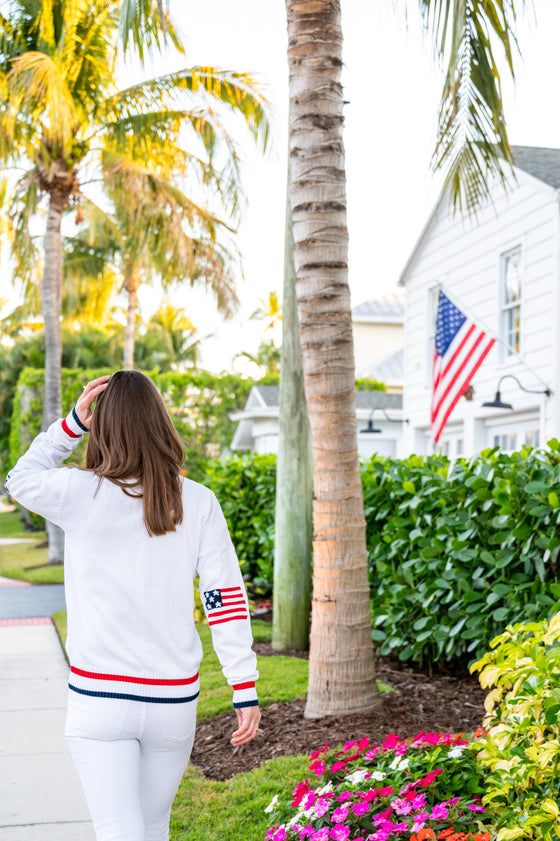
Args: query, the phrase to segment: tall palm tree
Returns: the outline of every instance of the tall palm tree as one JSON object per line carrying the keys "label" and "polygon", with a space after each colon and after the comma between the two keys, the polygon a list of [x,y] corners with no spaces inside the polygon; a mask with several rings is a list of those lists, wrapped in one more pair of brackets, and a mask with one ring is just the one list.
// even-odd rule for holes
{"label": "tall palm tree", "polygon": [[[16,272],[25,279],[30,273],[31,221],[46,204],[46,226],[43,251],[44,261],[41,297],[45,330],[46,351],[43,426],[60,416],[62,239],[61,228],[63,214],[72,203],[78,204],[88,182],[121,178],[143,158],[146,162],[166,154],[182,162],[185,169],[197,156],[182,147],[183,135],[195,135],[202,153],[213,164],[219,149],[225,149],[226,169],[215,179],[226,195],[238,181],[238,160],[232,141],[216,109],[216,104],[241,114],[254,137],[266,143],[268,127],[261,94],[250,76],[206,67],[188,68],[118,90],[114,82],[116,61],[123,52],[133,51],[141,60],[169,40],[181,52],[183,47],[162,4],[152,0],[124,4],[111,0],[10,0],[0,18],[0,164],[25,170],[16,183],[11,209],[16,235],[14,250]],[[50,560],[59,560],[62,555],[61,536],[50,541]],[[173,143],[161,142],[171,136]]]}
{"label": "tall palm tree", "polygon": [[[378,704],[371,635],[364,512],[357,451],[354,364],[347,255],[348,249],[343,128],[342,47],[340,0],[286,0],[290,83],[290,172],[298,306],[305,389],[311,426],[314,463],[314,559],[309,688],[306,717],[371,711]],[[435,166],[445,169],[454,203],[471,207],[487,195],[487,177],[506,178],[506,163],[512,161],[501,104],[499,74],[492,50],[495,41],[503,46],[509,70],[513,70],[510,22],[513,18],[513,0],[419,0],[426,23],[435,35],[437,50],[449,59],[440,114]]]}

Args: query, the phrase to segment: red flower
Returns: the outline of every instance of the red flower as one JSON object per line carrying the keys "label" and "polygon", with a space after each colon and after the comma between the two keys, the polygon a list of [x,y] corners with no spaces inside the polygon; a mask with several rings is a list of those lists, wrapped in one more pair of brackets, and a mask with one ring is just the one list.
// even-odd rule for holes
{"label": "red flower", "polygon": [[306,778],[304,781],[298,782],[292,794],[293,798],[291,805],[292,807],[296,807],[300,804],[304,797],[310,789],[309,781]]}
{"label": "red flower", "polygon": [[346,766],[346,762],[342,761],[335,761],[330,768],[331,773],[336,773],[336,772],[345,768]]}
{"label": "red flower", "polygon": [[453,834],[454,830],[454,828],[452,827],[445,830],[444,830],[438,835],[438,839],[444,839]]}
{"label": "red flower", "polygon": [[314,760],[320,755],[328,750],[328,743],[326,743],[324,747],[315,751],[311,753],[310,757],[310,761]]}
{"label": "red flower", "polygon": [[479,738],[485,735],[485,731],[481,726],[474,731],[474,736],[477,738]]}

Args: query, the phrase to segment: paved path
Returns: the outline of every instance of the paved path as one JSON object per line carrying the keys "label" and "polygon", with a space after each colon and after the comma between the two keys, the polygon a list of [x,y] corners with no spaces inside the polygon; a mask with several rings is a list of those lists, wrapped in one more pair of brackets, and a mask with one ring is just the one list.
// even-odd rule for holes
{"label": "paved path", "polygon": [[[94,834],[84,796],[63,736],[66,702],[68,667],[54,627],[49,618],[37,619],[0,621],[0,841],[94,841]],[[9,591],[12,596],[19,588],[0,587],[0,591]],[[45,587],[24,587],[20,590],[44,590]]]}
{"label": "paved path", "polygon": [[0,620],[35,617],[49,617],[56,611],[66,609],[64,593],[64,585],[60,584],[54,585],[44,585],[26,586],[24,582],[11,582],[7,579],[1,579],[0,584]]}

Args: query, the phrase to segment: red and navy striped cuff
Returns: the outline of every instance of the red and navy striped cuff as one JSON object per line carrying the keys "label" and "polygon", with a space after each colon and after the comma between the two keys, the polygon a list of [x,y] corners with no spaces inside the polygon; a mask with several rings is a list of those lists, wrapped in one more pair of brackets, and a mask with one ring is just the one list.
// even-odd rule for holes
{"label": "red and navy striped cuff", "polygon": [[234,708],[240,708],[259,705],[258,698],[254,681],[251,681],[233,685],[233,704]]}
{"label": "red and navy striped cuff", "polygon": [[67,435],[72,438],[79,438],[90,430],[80,421],[74,407],[65,419],[62,420],[62,428]]}

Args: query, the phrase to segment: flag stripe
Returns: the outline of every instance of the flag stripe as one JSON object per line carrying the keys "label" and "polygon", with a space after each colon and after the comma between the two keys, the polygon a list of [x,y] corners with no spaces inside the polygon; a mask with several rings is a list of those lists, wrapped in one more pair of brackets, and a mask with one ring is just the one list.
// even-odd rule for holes
{"label": "flag stripe", "polygon": [[247,619],[248,617],[246,613],[242,615],[238,615],[229,617],[224,619],[212,620],[209,619],[209,626],[242,619]]}
{"label": "flag stripe", "polygon": [[494,337],[490,336],[471,319],[466,317],[454,303],[440,289],[436,322],[436,331],[432,378],[431,422],[434,442],[437,443],[450,416],[458,402],[489,352],[495,343]]}
{"label": "flag stripe", "polygon": [[477,371],[487,355],[495,343],[495,339],[490,338],[479,357],[466,377],[462,380],[460,388],[456,389],[455,394],[439,423],[436,429],[434,440],[438,442],[444,427],[448,419],[456,404],[467,387],[470,381]]}
{"label": "flag stripe", "polygon": [[209,612],[209,618],[213,619],[214,617],[223,615],[230,614],[246,613],[246,609],[245,606],[241,608],[226,609],[217,611]]}
{"label": "flag stripe", "polygon": [[71,672],[84,677],[93,679],[132,683],[146,685],[169,686],[187,685],[196,682],[199,676],[198,672],[194,676],[182,679],[152,679],[129,676],[90,672],[71,666]]}

